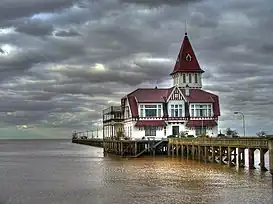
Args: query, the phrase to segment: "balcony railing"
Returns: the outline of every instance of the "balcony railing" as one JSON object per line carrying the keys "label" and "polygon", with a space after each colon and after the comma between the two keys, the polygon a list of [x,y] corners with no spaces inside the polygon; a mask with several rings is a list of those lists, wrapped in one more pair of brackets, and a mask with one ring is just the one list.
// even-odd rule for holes
{"label": "balcony railing", "polygon": [[214,146],[234,147],[241,148],[263,148],[268,149],[268,139],[258,138],[223,138],[225,139],[217,138],[170,138],[169,140],[170,144],[178,144],[187,145]]}
{"label": "balcony railing", "polygon": [[114,112],[121,112],[121,106],[111,106],[103,110],[103,114],[110,114]]}

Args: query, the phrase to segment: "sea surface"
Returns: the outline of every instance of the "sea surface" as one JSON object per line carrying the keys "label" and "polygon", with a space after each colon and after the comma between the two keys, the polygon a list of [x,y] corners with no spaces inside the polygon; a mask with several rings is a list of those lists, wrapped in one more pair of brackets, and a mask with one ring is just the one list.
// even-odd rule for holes
{"label": "sea surface", "polygon": [[[226,165],[212,164],[206,164],[185,159],[160,157],[147,157],[135,159],[128,159],[112,156],[104,156],[102,149],[78,144],[73,144],[67,140],[0,140],[0,204],[147,204],[177,204],[182,203],[197,204],[201,203],[220,204],[257,204],[273,204],[272,177],[269,172],[262,172],[258,169],[253,170],[226,167]],[[258,160],[254,163],[258,167]]]}

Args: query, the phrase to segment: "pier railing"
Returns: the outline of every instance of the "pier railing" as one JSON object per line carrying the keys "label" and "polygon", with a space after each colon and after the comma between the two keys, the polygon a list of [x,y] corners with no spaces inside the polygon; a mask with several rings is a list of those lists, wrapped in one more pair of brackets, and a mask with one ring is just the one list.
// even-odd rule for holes
{"label": "pier railing", "polygon": [[169,141],[170,144],[177,144],[203,146],[226,146],[240,148],[261,148],[268,149],[268,139],[264,138],[170,138]]}

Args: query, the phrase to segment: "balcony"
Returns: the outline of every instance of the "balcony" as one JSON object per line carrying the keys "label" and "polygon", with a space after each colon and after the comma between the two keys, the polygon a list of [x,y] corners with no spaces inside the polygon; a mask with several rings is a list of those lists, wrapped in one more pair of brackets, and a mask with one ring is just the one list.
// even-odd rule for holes
{"label": "balcony", "polygon": [[121,112],[121,106],[111,106],[103,110],[103,115],[110,114],[112,114],[116,112]]}
{"label": "balcony", "polygon": [[103,110],[103,123],[105,124],[107,123],[112,125],[120,123],[124,120],[123,119],[121,112],[121,107],[119,106],[112,106],[108,108]]}

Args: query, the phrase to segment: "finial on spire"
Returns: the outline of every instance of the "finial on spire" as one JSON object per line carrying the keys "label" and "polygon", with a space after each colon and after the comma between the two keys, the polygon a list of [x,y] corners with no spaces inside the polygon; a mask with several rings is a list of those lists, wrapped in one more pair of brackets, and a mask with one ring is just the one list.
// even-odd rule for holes
{"label": "finial on spire", "polygon": [[187,36],[187,21],[185,19],[185,36]]}

